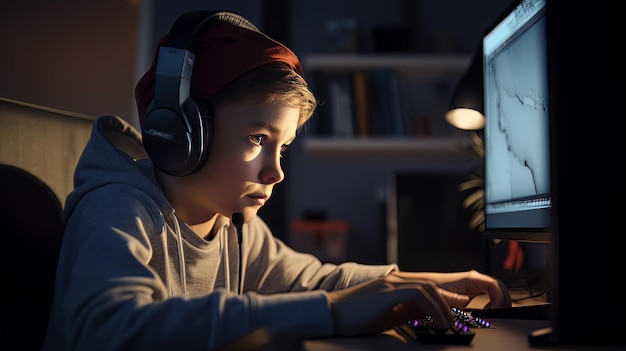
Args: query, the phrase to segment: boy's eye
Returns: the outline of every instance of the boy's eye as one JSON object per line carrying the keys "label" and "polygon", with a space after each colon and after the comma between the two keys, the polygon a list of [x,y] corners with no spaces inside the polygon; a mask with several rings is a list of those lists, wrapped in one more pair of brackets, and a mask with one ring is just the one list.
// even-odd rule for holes
{"label": "boy's eye", "polygon": [[262,146],[261,145],[263,139],[263,136],[261,135],[249,135],[248,137],[250,141],[254,144],[258,146]]}
{"label": "boy's eye", "polygon": [[[263,140],[266,137],[263,135],[249,135],[248,138],[255,146],[262,146]],[[289,148],[290,144],[286,144],[281,146],[280,152],[280,156],[282,157],[285,151]]]}

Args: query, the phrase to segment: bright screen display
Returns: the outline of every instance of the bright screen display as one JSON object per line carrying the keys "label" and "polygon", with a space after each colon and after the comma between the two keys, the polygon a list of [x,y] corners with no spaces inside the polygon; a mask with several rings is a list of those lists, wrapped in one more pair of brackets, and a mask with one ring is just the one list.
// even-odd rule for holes
{"label": "bright screen display", "polygon": [[[483,37],[484,96],[486,122],[484,131],[485,159],[485,230],[490,231],[501,231],[506,238],[524,240],[524,236],[534,232],[548,232],[550,225],[551,191],[550,174],[550,157],[547,56],[545,12],[545,0],[522,0]],[[543,241],[547,236],[537,234],[534,238],[541,237]]]}

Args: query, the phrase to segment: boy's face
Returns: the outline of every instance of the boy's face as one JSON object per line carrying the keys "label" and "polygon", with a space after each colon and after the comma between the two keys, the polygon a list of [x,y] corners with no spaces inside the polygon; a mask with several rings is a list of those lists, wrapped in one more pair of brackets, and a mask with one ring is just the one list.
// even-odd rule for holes
{"label": "boy's face", "polygon": [[229,217],[236,212],[243,213],[246,221],[252,219],[272,194],[273,186],[284,179],[284,174],[280,163],[282,154],[290,143],[295,139],[300,109],[268,104],[254,105],[237,103],[226,105],[214,111],[214,135],[211,151],[206,163],[199,171],[181,179],[176,190],[179,194],[175,207],[178,213],[189,222],[201,223],[219,213]]}

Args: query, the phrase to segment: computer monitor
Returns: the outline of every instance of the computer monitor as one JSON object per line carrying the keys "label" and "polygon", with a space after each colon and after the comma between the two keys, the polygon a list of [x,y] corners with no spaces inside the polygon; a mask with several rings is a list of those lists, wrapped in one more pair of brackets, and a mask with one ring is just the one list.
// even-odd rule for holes
{"label": "computer monitor", "polygon": [[482,39],[484,85],[484,114],[486,118],[484,132],[484,150],[485,234],[488,238],[511,239],[521,241],[550,242],[551,203],[549,117],[548,81],[545,8],[547,0],[523,0],[515,3],[505,15],[486,32]]}
{"label": "computer monitor", "polygon": [[[583,345],[626,344],[621,316],[615,309],[620,303],[621,290],[611,283],[624,274],[620,262],[623,252],[621,236],[622,216],[611,209],[609,198],[619,201],[622,182],[614,171],[615,161],[622,158],[620,131],[616,124],[616,100],[607,81],[614,78],[621,64],[615,55],[615,46],[597,43],[619,43],[618,22],[609,20],[611,14],[619,13],[616,4],[603,0],[586,3],[582,6],[555,0],[519,0],[510,9],[485,35],[484,87],[486,124],[484,137],[485,151],[486,232],[488,236],[522,240],[526,239],[549,242],[548,265],[552,329],[532,331],[528,338],[531,344]],[[518,150],[508,124],[500,123],[498,116],[508,118],[522,110],[528,110],[517,122],[534,119],[532,132],[526,129],[524,141],[544,148],[539,158],[523,154],[525,161],[516,161]],[[521,169],[520,178],[504,172],[499,174],[508,185],[516,184],[518,179],[524,179],[526,186],[510,192],[509,198],[497,196],[496,160],[509,162],[509,170]],[[516,206],[527,207],[529,211],[510,211],[506,217],[496,211]],[[507,81],[496,74],[499,68],[508,64],[504,72],[515,80]],[[507,157],[500,157],[493,150],[498,144],[506,150]],[[507,51],[520,59],[501,63]],[[549,175],[542,173],[533,162],[538,162],[548,169]],[[515,206],[495,206],[507,202]],[[496,95],[496,82],[501,91]],[[531,187],[535,193],[526,195]]]}

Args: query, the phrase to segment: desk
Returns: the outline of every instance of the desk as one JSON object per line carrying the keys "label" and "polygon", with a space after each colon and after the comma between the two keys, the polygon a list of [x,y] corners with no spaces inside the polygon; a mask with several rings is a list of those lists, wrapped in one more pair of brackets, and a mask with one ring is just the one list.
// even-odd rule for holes
{"label": "desk", "polygon": [[533,330],[550,326],[551,321],[500,319],[490,320],[493,328],[475,329],[476,334],[471,345],[442,345],[422,344],[412,340],[408,340],[394,331],[390,331],[372,336],[321,339],[304,341],[301,351],[366,351],[370,350],[385,351],[448,350],[464,350],[490,351],[557,350],[589,350],[624,351],[623,347],[599,346],[570,346],[530,347],[528,343],[528,335]]}

